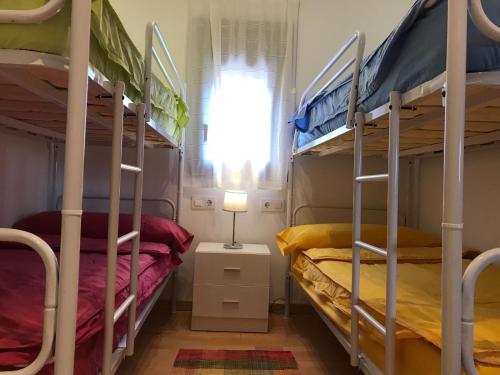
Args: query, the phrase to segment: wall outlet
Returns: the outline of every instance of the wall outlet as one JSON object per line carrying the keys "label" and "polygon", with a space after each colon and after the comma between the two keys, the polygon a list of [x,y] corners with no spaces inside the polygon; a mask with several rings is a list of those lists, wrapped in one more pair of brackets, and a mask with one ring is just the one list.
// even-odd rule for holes
{"label": "wall outlet", "polygon": [[284,209],[284,202],[283,200],[269,199],[265,199],[261,201],[261,211],[264,212],[282,212]]}
{"label": "wall outlet", "polygon": [[211,197],[196,197],[192,196],[191,199],[191,208],[194,210],[214,210],[215,208],[215,198]]}

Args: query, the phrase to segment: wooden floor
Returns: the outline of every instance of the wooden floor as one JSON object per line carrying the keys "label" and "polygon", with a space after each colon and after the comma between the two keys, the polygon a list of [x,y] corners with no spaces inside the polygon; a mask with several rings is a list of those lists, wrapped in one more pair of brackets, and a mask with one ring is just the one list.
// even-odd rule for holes
{"label": "wooden floor", "polygon": [[179,349],[235,349],[288,350],[292,351],[298,363],[301,375],[349,375],[358,373],[349,366],[348,355],[315,313],[293,315],[289,320],[284,319],[283,315],[271,314],[270,321],[270,332],[265,334],[203,332],[195,332],[190,330],[190,312],[177,312],[174,316],[170,316],[168,311],[165,307],[157,306],[136,339],[136,353],[133,357],[127,358],[120,368],[118,375],[166,375],[171,373],[173,363]]}

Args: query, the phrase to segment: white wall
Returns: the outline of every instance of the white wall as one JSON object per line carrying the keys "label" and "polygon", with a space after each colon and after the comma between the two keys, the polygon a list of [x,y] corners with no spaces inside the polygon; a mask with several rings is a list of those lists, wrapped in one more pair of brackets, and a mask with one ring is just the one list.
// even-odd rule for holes
{"label": "white wall", "polygon": [[414,0],[318,0],[301,0],[300,2],[297,73],[297,88],[300,96],[307,84],[311,81],[338,50],[353,34],[356,29],[366,32],[366,55],[383,41],[400,21],[409,9]]}
{"label": "white wall", "polygon": [[[367,48],[375,46],[386,36],[408,8],[410,1],[406,0],[396,3],[388,0],[364,2],[319,0],[302,0],[299,23],[297,88],[300,92],[356,28],[364,29],[368,33]],[[305,158],[297,163],[297,202],[309,202],[350,206],[352,199],[352,162],[349,156],[315,159]],[[134,0],[113,0],[112,2],[137,45],[143,47],[143,26],[147,20],[153,18],[158,21],[168,41],[173,55],[184,74],[187,21],[187,2],[180,0],[157,0],[148,2],[148,7],[139,8]],[[246,242],[267,243],[272,251],[272,285],[271,300],[284,296],[283,283],[287,260],[279,255],[274,243],[274,235],[285,227],[284,213],[260,213],[258,207],[260,200],[266,198],[285,199],[285,193],[273,191],[255,191],[250,194],[249,212],[237,216],[237,235],[239,240]],[[195,234],[195,245],[200,241],[227,241],[231,234],[231,215],[221,210],[223,192],[217,189],[197,189],[186,187],[184,191],[183,212],[181,223]],[[164,196],[175,197],[175,172],[169,176],[176,164],[170,159],[168,169],[163,168],[170,154],[166,151],[153,150],[148,152],[145,186],[152,196]],[[191,300],[194,253],[190,252],[184,256],[180,276],[181,280],[180,299]],[[107,151],[92,147],[95,153],[87,159],[89,181],[86,191],[94,193],[91,181],[96,180],[106,171],[97,172],[101,169],[101,156]],[[192,195],[216,197],[216,209],[212,211],[194,211],[190,209],[190,200]],[[367,193],[366,206],[381,208],[385,205],[385,187],[378,187]],[[368,169],[379,172],[385,169],[386,160],[378,159],[368,162]],[[385,22],[373,22],[374,18]]]}
{"label": "white wall", "polygon": [[[500,199],[499,195],[500,179],[500,149],[492,149],[488,150],[465,152],[464,175],[464,245],[481,250],[485,250],[500,246],[500,233],[499,229],[500,219]],[[420,209],[420,224],[422,228],[437,235],[441,235],[443,161],[442,157],[423,158],[421,162]]]}
{"label": "white wall", "polygon": [[19,218],[35,212],[46,210],[48,204],[49,148],[44,138],[1,131],[0,137],[0,227],[9,227]]}
{"label": "white wall", "polygon": [[111,4],[116,11],[130,36],[137,47],[143,53],[145,46],[145,34],[146,24],[150,21],[155,21],[159,26],[164,36],[181,75],[184,75],[185,69],[185,62],[186,56],[184,52],[187,35],[187,25],[188,1],[182,0],[151,0],[139,2],[136,0],[111,0]]}

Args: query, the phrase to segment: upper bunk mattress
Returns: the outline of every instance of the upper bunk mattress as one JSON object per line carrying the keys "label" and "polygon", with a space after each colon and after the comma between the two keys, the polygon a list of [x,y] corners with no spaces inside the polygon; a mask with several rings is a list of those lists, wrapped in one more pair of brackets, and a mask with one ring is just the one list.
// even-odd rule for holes
{"label": "upper bunk mattress", "polygon": [[[92,0],[90,55],[90,63],[113,82],[122,81],[126,84],[126,95],[134,102],[144,102],[144,81],[145,71],[144,58],[132,41],[116,13],[108,0]],[[27,50],[69,57],[70,41],[71,9],[71,1],[66,1],[66,5],[57,15],[40,24],[0,24],[0,49],[6,49]],[[152,87],[152,116],[156,123],[166,132],[177,140],[180,139],[181,129],[187,125],[188,120],[187,107],[183,100],[175,94],[173,90],[155,77]],[[47,0],[0,0],[0,9],[33,9],[44,4]]]}
{"label": "upper bunk mattress", "polygon": [[[432,1],[424,0],[417,0],[406,16],[385,41],[362,62],[359,83],[359,90],[356,110],[367,113],[388,102],[390,91],[405,92],[434,78],[446,70],[447,36],[447,0]],[[306,104],[301,111],[293,115],[290,121],[299,130],[298,145],[302,146],[345,125],[352,79],[352,74],[333,88],[328,89]],[[484,36],[475,26],[469,17],[468,25],[467,56],[467,72],[482,72],[500,69],[500,45]],[[484,9],[494,23],[500,24],[500,2],[493,0],[483,0]]]}

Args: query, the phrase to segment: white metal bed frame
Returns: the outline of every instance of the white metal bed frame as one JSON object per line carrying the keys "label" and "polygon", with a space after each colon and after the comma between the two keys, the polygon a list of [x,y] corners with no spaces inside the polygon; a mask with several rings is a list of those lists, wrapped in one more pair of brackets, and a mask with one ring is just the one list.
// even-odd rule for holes
{"label": "white metal bed frame", "polygon": [[[432,86],[437,84],[442,86],[444,111],[439,110],[429,115],[435,119],[444,117],[445,124],[444,145],[444,172],[442,236],[443,240],[442,317],[441,374],[460,375],[462,366],[468,375],[477,375],[473,354],[474,290],[478,276],[484,268],[500,259],[500,249],[494,249],[484,253],[472,262],[462,277],[463,197],[463,171],[465,116],[465,110],[486,104],[493,97],[477,96],[466,102],[466,82],[471,79],[486,84],[499,85],[498,74],[484,74],[466,75],[467,24],[468,11],[479,30],[491,39],[500,42],[500,27],[492,23],[482,7],[481,0],[449,0],[448,4],[447,57],[446,73],[406,94],[392,91],[388,104],[368,114],[355,113],[354,141],[319,153],[320,157],[343,149],[354,148],[354,154],[352,300],[351,338],[349,342],[336,326],[312,303],[329,328],[339,339],[351,356],[351,365],[360,367],[366,374],[383,374],[360,352],[358,323],[361,316],[385,337],[385,375],[395,375],[395,344],[397,261],[398,184],[400,150],[399,139],[402,132],[422,123],[421,119],[400,127],[400,108],[416,94],[422,96],[434,91]],[[383,255],[387,260],[387,270],[386,317],[385,324],[380,323],[359,305],[360,253],[361,248]],[[387,248],[383,249],[360,241],[361,215],[362,210],[361,195],[362,184],[373,182],[387,182]],[[389,128],[381,135],[371,135],[371,139],[388,135],[388,173],[374,175],[363,175],[362,163],[364,137],[364,124],[384,112],[389,114]],[[296,130],[289,168],[289,183],[287,199],[287,225],[294,225],[297,209],[293,209],[293,188],[294,158],[308,151],[311,145],[298,148]],[[299,107],[301,109],[309,92],[353,43],[352,37],[340,50],[307,88],[302,96]],[[352,111],[357,95],[353,97],[351,89],[349,112],[346,125],[313,142],[315,146],[349,131],[352,125]],[[285,314],[290,314],[291,272],[287,272],[285,290]],[[360,50],[362,43],[358,43],[357,58],[350,61],[350,65],[355,64],[352,87],[357,87],[359,76]],[[347,69],[345,65],[313,97],[331,85]],[[418,162],[412,174],[418,177]],[[423,152],[434,151],[436,147],[429,147]]]}
{"label": "white metal bed frame", "polygon": [[[152,62],[154,58],[166,80],[175,91],[175,86],[153,43],[154,36],[158,39],[161,49],[176,77],[178,95],[184,99],[186,90],[159,28],[153,21],[147,25],[145,60],[146,68],[144,104],[133,104],[124,94],[125,86],[123,82],[116,82],[113,87],[107,79],[89,65],[91,0],[72,1],[69,68],[65,67],[65,59],[39,53],[43,60],[68,70],[68,100],[56,98],[57,103],[67,107],[66,135],[62,136],[53,132],[10,121],[12,127],[24,130],[59,140],[65,140],[64,190],[62,204],[61,254],[59,266],[52,250],[42,239],[30,233],[4,228],[0,228],[0,240],[22,243],[34,249],[42,258],[46,271],[46,292],[42,347],[35,361],[22,369],[0,372],[9,375],[35,375],[53,355],[55,342],[54,368],[56,375],[73,375],[74,364],[80,245],[83,190],[83,178],[87,116],[100,119],[95,113],[87,113],[88,79],[94,80],[112,94],[114,102],[113,107],[111,185],[109,209],[105,315],[104,348],[102,375],[114,374],[124,357],[134,354],[134,338],[171,276],[164,281],[140,316],[136,318],[136,300],[142,202],[145,126],[151,119],[151,96]],[[130,294],[123,304],[115,310],[115,291],[117,246],[128,241],[133,241],[131,261]],[[120,200],[120,180],[122,171],[133,173],[135,177],[133,221],[133,231],[118,238],[118,223]],[[49,0],[42,7],[30,10],[0,10],[0,23],[33,23],[42,22],[56,15],[65,4],[65,0]],[[136,114],[136,155],[135,166],[122,163],[124,107]],[[168,140],[171,145],[179,149],[179,162],[177,204],[172,204],[175,220],[179,222],[179,209],[182,197],[184,131],[182,131],[180,144]],[[113,352],[113,332],[116,321],[128,310],[128,333]],[[3,59],[8,62],[31,53],[20,51],[4,51]],[[36,93],[44,93],[35,88]]]}

